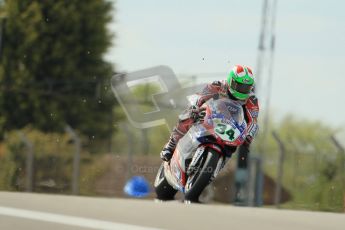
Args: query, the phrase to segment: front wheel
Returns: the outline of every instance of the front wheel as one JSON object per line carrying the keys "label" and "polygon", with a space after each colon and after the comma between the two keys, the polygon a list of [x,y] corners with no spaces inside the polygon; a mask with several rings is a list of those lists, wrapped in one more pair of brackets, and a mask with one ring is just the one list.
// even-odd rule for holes
{"label": "front wheel", "polygon": [[164,172],[164,162],[163,162],[160,167],[157,173],[156,178],[154,184],[155,191],[157,196],[157,199],[162,200],[174,200],[174,197],[177,192],[168,182],[165,177]]}
{"label": "front wheel", "polygon": [[218,162],[220,158],[220,155],[216,151],[212,149],[208,149],[206,154],[205,154],[204,158],[201,162],[199,168],[192,173],[194,174],[189,175],[185,188],[185,200],[191,201],[194,202],[199,202],[199,197],[202,192],[206,186],[210,183],[213,175],[217,167]]}

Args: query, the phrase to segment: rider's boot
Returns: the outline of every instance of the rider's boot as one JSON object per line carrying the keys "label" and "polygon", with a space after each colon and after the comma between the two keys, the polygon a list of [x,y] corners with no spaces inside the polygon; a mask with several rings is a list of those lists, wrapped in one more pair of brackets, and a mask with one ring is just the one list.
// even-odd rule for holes
{"label": "rider's boot", "polygon": [[164,147],[160,154],[161,159],[165,161],[170,161],[170,160],[172,157],[177,144],[172,135],[169,139],[169,141],[167,143]]}

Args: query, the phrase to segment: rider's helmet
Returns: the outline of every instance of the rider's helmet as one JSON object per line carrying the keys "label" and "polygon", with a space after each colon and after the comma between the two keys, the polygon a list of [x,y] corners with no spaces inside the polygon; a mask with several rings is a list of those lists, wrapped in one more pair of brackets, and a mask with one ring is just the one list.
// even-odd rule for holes
{"label": "rider's helmet", "polygon": [[230,72],[227,78],[228,88],[232,96],[239,100],[243,100],[247,99],[250,95],[254,86],[254,77],[252,71],[249,67],[240,65],[235,65],[233,69]]}

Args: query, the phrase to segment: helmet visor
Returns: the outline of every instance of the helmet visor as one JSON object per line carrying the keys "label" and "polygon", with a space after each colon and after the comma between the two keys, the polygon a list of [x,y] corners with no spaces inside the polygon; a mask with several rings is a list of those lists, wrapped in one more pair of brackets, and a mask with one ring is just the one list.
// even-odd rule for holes
{"label": "helmet visor", "polygon": [[232,79],[231,83],[230,88],[240,93],[245,94],[249,94],[251,91],[253,87],[253,85],[250,85],[237,82],[233,79]]}

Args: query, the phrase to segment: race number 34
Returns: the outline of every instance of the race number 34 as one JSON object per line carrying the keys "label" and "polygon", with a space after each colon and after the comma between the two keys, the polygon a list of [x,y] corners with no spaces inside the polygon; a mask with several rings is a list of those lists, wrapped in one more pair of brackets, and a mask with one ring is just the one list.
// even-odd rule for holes
{"label": "race number 34", "polygon": [[232,141],[235,139],[235,135],[234,137],[235,132],[234,131],[230,126],[222,124],[217,124],[217,129],[216,127],[215,131],[223,136],[225,134],[226,134],[229,140]]}

